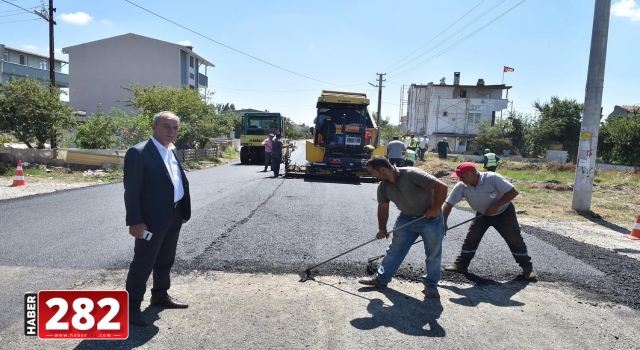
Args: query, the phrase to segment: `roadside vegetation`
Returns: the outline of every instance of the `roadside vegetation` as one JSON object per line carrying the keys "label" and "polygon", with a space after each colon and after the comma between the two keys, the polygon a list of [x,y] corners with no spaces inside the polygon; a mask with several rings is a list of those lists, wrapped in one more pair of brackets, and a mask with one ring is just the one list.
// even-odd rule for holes
{"label": "roadside vegetation", "polygon": [[[640,172],[628,172],[612,170],[597,170],[594,182],[590,213],[578,213],[571,209],[571,205],[573,197],[573,183],[575,175],[575,167],[573,163],[561,164],[557,162],[543,163],[516,162],[507,160],[500,161],[497,171],[514,184],[520,194],[514,201],[517,210],[522,211],[519,215],[523,222],[531,220],[588,221],[601,219],[609,223],[624,227],[631,228],[640,212],[640,197],[636,194],[640,193]],[[450,189],[459,181],[450,177],[456,166],[463,159],[451,160],[441,160],[435,154],[429,153],[425,162],[418,162],[417,166],[439,178],[449,185]],[[483,171],[482,164],[477,164],[478,171]],[[464,201],[458,206],[468,207]]]}

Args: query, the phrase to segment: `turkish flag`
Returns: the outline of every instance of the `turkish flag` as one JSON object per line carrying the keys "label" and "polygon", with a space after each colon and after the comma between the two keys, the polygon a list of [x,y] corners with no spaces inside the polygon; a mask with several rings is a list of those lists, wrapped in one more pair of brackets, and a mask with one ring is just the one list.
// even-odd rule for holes
{"label": "turkish flag", "polygon": [[503,70],[504,68],[503,72],[514,72],[514,69],[506,66],[504,66]]}

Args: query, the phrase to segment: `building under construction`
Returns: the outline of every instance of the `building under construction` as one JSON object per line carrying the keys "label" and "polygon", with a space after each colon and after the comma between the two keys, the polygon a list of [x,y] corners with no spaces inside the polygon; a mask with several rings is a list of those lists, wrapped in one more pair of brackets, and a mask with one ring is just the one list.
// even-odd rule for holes
{"label": "building under construction", "polygon": [[[439,85],[431,82],[426,85],[411,84],[407,91],[406,110],[406,115],[402,115],[400,124],[403,129],[418,136],[427,135],[430,139],[429,150],[433,149],[438,141],[443,137],[447,137],[451,147],[456,154],[475,150],[469,146],[469,141],[474,138],[478,131],[478,124],[482,121],[495,122],[497,112],[499,117],[502,110],[508,107],[508,91],[512,86],[498,85],[485,85],[483,78],[478,80],[476,85],[460,85],[460,72],[455,72],[452,86],[445,83],[445,78],[441,79]],[[503,92],[507,93],[503,99]]]}

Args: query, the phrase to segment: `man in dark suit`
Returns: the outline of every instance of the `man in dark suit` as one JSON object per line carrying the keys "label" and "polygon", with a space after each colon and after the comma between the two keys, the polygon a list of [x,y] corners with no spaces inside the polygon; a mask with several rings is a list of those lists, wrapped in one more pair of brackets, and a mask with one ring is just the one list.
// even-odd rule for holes
{"label": "man in dark suit", "polygon": [[[125,288],[129,294],[129,321],[134,325],[145,326],[147,323],[140,309],[149,276],[153,271],[153,286],[151,290],[151,304],[171,308],[187,308],[187,304],[169,296],[167,291],[170,287],[170,271],[175,259],[177,243],[181,226],[189,220],[191,215],[191,207],[188,181],[178,159],[173,142],[177,137],[180,120],[174,113],[165,111],[157,114],[152,124],[153,134],[151,138],[130,148],[125,155],[124,168],[124,177],[126,217],[126,224],[129,228],[129,232],[135,239],[134,258],[130,265]],[[145,231],[152,232],[152,237],[148,240],[143,239]]]}

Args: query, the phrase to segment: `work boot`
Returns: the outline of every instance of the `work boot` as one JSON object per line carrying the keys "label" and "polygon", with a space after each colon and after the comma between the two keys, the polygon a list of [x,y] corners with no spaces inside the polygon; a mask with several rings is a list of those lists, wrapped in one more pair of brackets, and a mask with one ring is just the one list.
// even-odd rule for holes
{"label": "work boot", "polygon": [[537,280],[537,276],[538,274],[536,269],[531,265],[529,266],[527,266],[523,267],[523,276],[528,280]]}
{"label": "work boot", "polygon": [[425,290],[424,288],[423,293],[424,294],[426,298],[440,298],[440,296],[437,287],[432,285],[428,285],[430,286],[425,286]]}
{"label": "work boot", "polygon": [[388,284],[380,282],[377,278],[378,277],[371,277],[373,278],[368,278],[360,279],[358,282],[361,284],[374,287],[377,288],[386,288]]}
{"label": "work boot", "polygon": [[444,270],[446,271],[464,273],[468,272],[468,264],[465,264],[458,261],[457,261],[452,264],[445,267]]}

